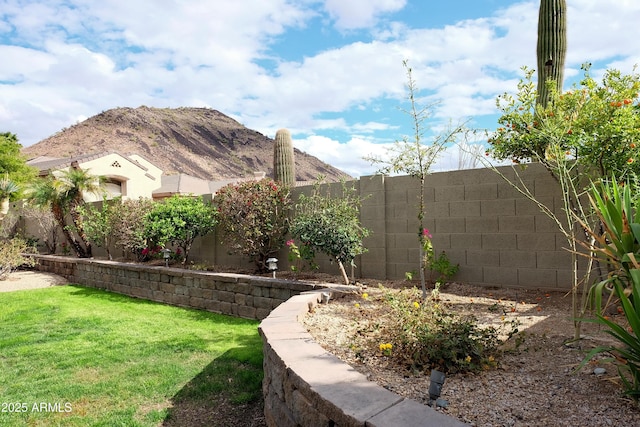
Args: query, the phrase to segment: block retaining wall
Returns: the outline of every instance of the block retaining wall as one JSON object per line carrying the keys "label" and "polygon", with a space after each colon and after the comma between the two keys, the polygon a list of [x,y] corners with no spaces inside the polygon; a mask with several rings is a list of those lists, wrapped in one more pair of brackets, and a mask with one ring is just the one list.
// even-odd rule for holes
{"label": "block retaining wall", "polygon": [[468,425],[413,400],[404,398],[370,381],[363,375],[325,350],[314,341],[301,322],[304,317],[320,300],[320,291],[315,291],[295,296],[276,308],[260,325],[259,330],[263,340],[264,356],[264,372],[263,389],[266,423],[271,427],[324,426],[357,427],[393,427],[397,426],[412,427],[459,427]]}
{"label": "block retaining wall", "polygon": [[248,319],[261,320],[267,317],[272,310],[291,297],[305,291],[332,286],[328,284],[313,284],[288,280],[228,273],[215,273],[157,266],[150,266],[102,260],[70,258],[57,256],[35,255],[39,262],[37,268],[41,271],[54,273],[64,277],[71,282],[143,299],[184,307],[189,307]]}

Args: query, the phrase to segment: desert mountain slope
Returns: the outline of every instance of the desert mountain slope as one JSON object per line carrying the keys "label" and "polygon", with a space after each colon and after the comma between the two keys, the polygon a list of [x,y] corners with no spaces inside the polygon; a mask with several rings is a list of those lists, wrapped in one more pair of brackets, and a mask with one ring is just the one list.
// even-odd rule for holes
{"label": "desert mountain slope", "polygon": [[[118,108],[105,111],[73,126],[65,129],[33,145],[23,149],[23,153],[30,159],[38,156],[61,157],[73,157],[103,152],[117,151],[122,154],[139,154],[168,174],[184,173],[207,180],[212,180],[250,176],[257,171],[264,172],[271,177],[273,172],[273,139],[245,127],[231,118],[215,110],[206,108],[153,108],[142,106],[137,108]],[[314,157],[295,149],[295,156],[297,181],[313,180],[323,174],[328,181],[336,181],[348,175]]]}

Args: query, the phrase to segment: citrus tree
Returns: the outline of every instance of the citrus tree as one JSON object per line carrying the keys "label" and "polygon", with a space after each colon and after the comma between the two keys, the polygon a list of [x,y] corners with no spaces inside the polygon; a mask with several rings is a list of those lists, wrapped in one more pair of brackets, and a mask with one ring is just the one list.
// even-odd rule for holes
{"label": "citrus tree", "polygon": [[343,182],[342,193],[337,197],[322,193],[319,181],[314,187],[312,194],[308,196],[303,194],[299,197],[291,227],[291,234],[298,239],[307,250],[311,258],[318,252],[326,254],[337,263],[345,283],[349,285],[349,280],[344,267],[345,264],[352,264],[356,256],[366,252],[362,240],[369,235],[369,230],[361,226],[359,218],[359,211],[361,200],[355,193],[354,188],[348,188]]}
{"label": "citrus tree", "polygon": [[213,231],[217,223],[217,211],[211,203],[204,202],[202,197],[195,197],[175,195],[155,204],[145,218],[145,233],[151,243],[162,246],[170,244],[179,246],[184,254],[182,264],[186,264],[191,247],[195,238],[205,235]]}

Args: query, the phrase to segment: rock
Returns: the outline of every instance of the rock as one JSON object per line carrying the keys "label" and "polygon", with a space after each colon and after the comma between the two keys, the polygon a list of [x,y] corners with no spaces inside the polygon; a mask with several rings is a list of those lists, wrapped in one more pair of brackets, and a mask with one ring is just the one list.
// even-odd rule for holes
{"label": "rock", "polygon": [[438,398],[435,402],[436,407],[444,408],[446,409],[449,405],[448,401],[444,399],[440,398]]}
{"label": "rock", "polygon": [[606,369],[601,367],[598,367],[594,369],[593,373],[598,376],[603,375],[606,373]]}

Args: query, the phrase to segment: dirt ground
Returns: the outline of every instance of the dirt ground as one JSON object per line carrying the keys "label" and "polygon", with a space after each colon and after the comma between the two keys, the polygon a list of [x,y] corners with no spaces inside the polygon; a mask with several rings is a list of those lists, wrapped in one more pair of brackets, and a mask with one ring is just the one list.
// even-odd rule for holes
{"label": "dirt ground", "polygon": [[6,280],[0,281],[0,292],[7,292],[19,290],[34,289],[66,284],[68,281],[63,277],[50,273],[27,270],[19,270],[11,273]]}
{"label": "dirt ground", "polygon": [[[561,292],[507,289],[486,289],[454,283],[442,288],[441,300],[453,310],[473,314],[482,324],[494,324],[514,320],[519,323],[519,333],[506,343],[495,368],[475,374],[454,374],[446,379],[441,396],[449,405],[439,410],[474,426],[623,426],[640,425],[640,410],[637,403],[623,396],[622,389],[615,366],[598,357],[581,369],[577,369],[587,352],[593,347],[612,342],[610,336],[594,323],[582,323],[582,340],[570,344],[575,329],[571,314],[571,297]],[[305,320],[307,328],[317,342],[375,382],[390,390],[423,403],[428,403],[429,372],[409,372],[406,366],[397,366],[373,347],[368,355],[363,353],[357,338],[358,332],[368,327],[367,322],[377,321],[378,287],[372,280],[363,291],[369,293],[366,301],[361,295],[347,295],[320,306]],[[398,282],[386,282],[385,286],[400,287]],[[614,311],[613,317],[623,318]]]}

